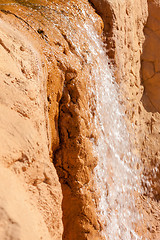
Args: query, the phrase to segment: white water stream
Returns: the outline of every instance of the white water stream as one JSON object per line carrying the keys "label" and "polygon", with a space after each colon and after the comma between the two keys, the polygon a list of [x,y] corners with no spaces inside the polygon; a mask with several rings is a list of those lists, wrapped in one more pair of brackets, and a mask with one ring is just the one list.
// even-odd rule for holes
{"label": "white water stream", "polygon": [[[94,96],[94,99],[90,99],[89,106],[95,105],[96,109],[94,118],[91,113],[92,118],[91,122],[99,132],[98,142],[94,144],[93,150],[98,159],[98,164],[94,171],[95,177],[95,190],[99,196],[99,201],[97,209],[97,214],[104,227],[101,234],[105,240],[136,240],[143,239],[134,232],[134,225],[141,217],[135,207],[134,193],[139,191],[139,174],[136,169],[136,165],[139,161],[132,155],[129,137],[125,124],[123,107],[119,103],[118,87],[112,75],[112,72],[109,66],[109,61],[101,39],[98,35],[95,29],[96,19],[82,8],[81,11],[77,8],[77,13],[73,16],[74,22],[69,18],[70,14],[61,14],[60,17],[67,34],[66,35],[68,40],[74,48],[75,53],[80,59],[84,59],[86,65],[90,66],[91,73],[88,89],[90,96]],[[68,12],[76,13],[74,7],[68,1]],[[74,32],[74,25],[76,22],[76,29]],[[59,11],[59,7],[57,4],[57,12]],[[89,17],[90,21],[84,21]]]}
{"label": "white water stream", "polygon": [[[78,29],[74,35],[72,28],[68,32],[67,37],[75,48],[77,55],[84,58],[84,53],[82,49],[82,42],[84,42],[87,47],[87,53],[85,56],[86,64],[91,65],[90,85],[89,89],[90,94],[94,96],[94,102],[96,106],[96,113],[92,120],[99,132],[99,137],[98,141],[94,146],[94,150],[95,154],[98,158],[98,164],[94,171],[95,175],[95,191],[100,194],[97,213],[103,223],[104,227],[101,233],[105,240],[136,240],[143,239],[134,232],[134,224],[141,218],[135,206],[134,193],[139,191],[138,178],[139,174],[136,169],[136,165],[139,161],[132,155],[129,137],[123,117],[124,115],[123,109],[119,102],[118,85],[116,84],[111,71],[103,44],[100,38],[97,34],[94,28],[95,22],[94,16],[90,16],[90,22],[83,22],[83,24],[76,25]],[[81,13],[85,20],[88,16],[88,13],[82,10]],[[64,17],[65,22],[68,24],[69,20]]]}
{"label": "white water stream", "polygon": [[[73,32],[74,27],[67,15],[61,14],[61,19],[64,26],[66,24],[67,37],[74,47],[77,55],[81,58],[85,58],[85,62],[89,65],[91,70],[90,83],[88,88],[89,94],[95,96],[88,105],[91,105],[93,100],[96,107],[95,114],[91,122],[98,129],[99,135],[98,143],[94,144],[94,150],[95,154],[98,158],[98,164],[94,171],[95,175],[95,190],[99,196],[99,201],[97,209],[97,214],[104,226],[104,228],[101,233],[105,240],[136,240],[143,239],[135,234],[134,229],[134,225],[140,217],[139,213],[136,210],[134,199],[134,192],[140,191],[138,185],[138,174],[135,166],[139,160],[132,155],[129,137],[123,117],[124,115],[123,109],[119,103],[118,86],[115,82],[111,71],[103,44],[94,27],[96,20],[81,8],[81,12],[74,16],[75,20],[77,18],[76,32]],[[70,12],[73,6],[68,1],[68,11]],[[90,21],[83,21],[82,16],[87,19],[89,15]],[[84,48],[82,48],[82,42],[87,50],[84,56]],[[57,12],[59,11],[59,7],[57,4]],[[48,19],[51,17],[49,12]]]}

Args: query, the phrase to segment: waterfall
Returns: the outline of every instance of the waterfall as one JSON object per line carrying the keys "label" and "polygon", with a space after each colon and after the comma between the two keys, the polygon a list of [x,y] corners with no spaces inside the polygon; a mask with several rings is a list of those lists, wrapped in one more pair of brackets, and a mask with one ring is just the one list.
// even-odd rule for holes
{"label": "waterfall", "polygon": [[[124,116],[124,111],[119,102],[118,90],[118,86],[115,82],[108,64],[108,59],[106,56],[103,45],[99,38],[95,33],[93,27],[86,25],[84,27],[88,33],[88,37],[93,44],[91,51],[97,57],[97,68],[94,68],[91,77],[95,78],[96,86],[97,87],[89,90],[94,91],[96,98],[96,110],[97,114],[94,118],[94,123],[97,128],[101,127],[101,131],[99,131],[99,136],[97,144],[94,147],[95,155],[97,155],[99,160],[94,172],[95,176],[96,189],[100,194],[98,208],[98,212],[105,227],[102,233],[105,239],[114,240],[126,239],[127,240],[135,239],[136,240],[141,239],[135,232],[133,227],[135,222],[141,217],[135,207],[134,196],[134,192],[139,191],[138,178],[135,167],[139,160],[132,155],[130,143],[129,134],[125,125]],[[88,61],[92,62],[92,54]]]}
{"label": "waterfall", "polygon": [[[73,15],[74,21],[67,16],[68,15],[60,14],[61,21],[57,20],[58,21],[63,23],[63,28],[66,25],[67,38],[71,43],[74,48],[75,53],[79,58],[84,59],[86,64],[90,67],[90,82],[88,85],[88,89],[89,95],[95,97],[90,99],[89,105],[90,111],[94,104],[94,116],[90,113],[91,123],[94,127],[96,132],[98,132],[98,140],[93,142],[93,150],[95,155],[98,159],[98,163],[94,170],[95,180],[94,185],[95,185],[94,189],[99,197],[97,205],[97,215],[104,227],[101,234],[105,240],[136,240],[143,239],[134,232],[134,225],[141,217],[135,206],[134,193],[140,191],[138,183],[139,181],[139,174],[137,171],[136,166],[138,162],[138,158],[134,157],[131,150],[130,137],[125,124],[123,107],[119,103],[118,87],[112,74],[109,63],[103,43],[95,28],[96,20],[90,13],[85,11],[82,6],[82,8],[77,9],[77,15]],[[51,7],[43,6],[45,13],[45,17],[52,22],[56,26],[56,19],[53,20],[51,16]],[[73,5],[69,1],[65,3],[65,12],[68,3],[68,11],[72,12]],[[60,10],[57,3],[57,13],[58,19]],[[76,32],[73,31],[75,22],[76,22]],[[85,21],[89,17],[90,21]]]}
{"label": "waterfall", "polygon": [[[98,163],[94,171],[95,177],[95,190],[99,195],[99,199],[97,209],[97,214],[104,227],[101,233],[105,240],[134,240],[143,239],[134,232],[134,225],[141,217],[135,207],[134,194],[135,193],[140,191],[138,183],[139,177],[138,179],[139,174],[136,166],[139,160],[132,154],[129,134],[126,127],[124,119],[124,111],[119,102],[118,87],[112,74],[104,46],[94,27],[96,21],[93,16],[90,16],[90,22],[81,22],[77,25],[78,29],[74,35],[72,29],[68,26],[67,37],[74,47],[77,55],[80,57],[85,57],[86,64],[90,65],[91,68],[90,83],[88,87],[89,94],[94,97],[89,104],[92,108],[93,103],[96,109],[91,121],[94,125],[99,134],[98,140],[94,145],[94,153],[98,158]],[[87,52],[85,56],[80,43],[84,42],[87,47]],[[81,12],[85,19],[89,14],[82,9]],[[66,23],[71,22],[65,17],[63,18]]]}
{"label": "waterfall", "polygon": [[[71,43],[75,53],[79,58],[84,60],[86,65],[90,66],[90,81],[88,85],[88,89],[89,95],[95,97],[90,99],[89,106],[91,112],[94,104],[95,111],[94,116],[91,114],[91,123],[94,127],[96,133],[98,130],[98,141],[93,141],[93,150],[95,155],[98,159],[98,163],[94,171],[95,178],[94,185],[95,185],[94,190],[99,196],[97,208],[97,215],[104,226],[101,232],[102,237],[107,240],[138,240],[143,239],[134,232],[134,225],[141,217],[135,206],[134,193],[139,192],[139,173],[136,167],[139,160],[132,154],[130,141],[130,137],[125,124],[123,107],[119,103],[118,85],[116,83],[109,65],[109,61],[101,38],[98,34],[95,28],[96,20],[94,17],[84,10],[82,4],[82,7],[77,8],[77,13],[71,20],[66,13],[60,15],[61,20],[66,31],[67,40]],[[68,2],[65,4],[65,10],[68,3],[68,12],[72,12],[72,8],[76,8],[72,3]],[[57,12],[60,11],[58,4],[57,6]],[[76,31],[73,30],[76,22]],[[89,17],[90,21],[85,21]]]}

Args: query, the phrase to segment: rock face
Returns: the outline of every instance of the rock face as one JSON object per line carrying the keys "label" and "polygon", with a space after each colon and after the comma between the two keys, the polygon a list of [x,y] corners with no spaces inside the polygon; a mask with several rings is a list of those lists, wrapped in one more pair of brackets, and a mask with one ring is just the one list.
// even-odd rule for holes
{"label": "rock face", "polygon": [[29,31],[27,24],[11,12],[5,12],[2,10],[0,14],[0,71],[1,75],[0,92],[0,134],[1,138],[0,151],[1,164],[0,171],[1,181],[0,188],[1,192],[0,197],[0,239],[61,239],[63,230],[62,221],[62,212],[61,208],[62,194],[61,188],[57,174],[49,156],[49,145],[50,141],[48,129],[47,96],[46,86],[47,78],[47,70],[46,61],[41,53],[39,46],[39,40],[33,30]]}
{"label": "rock face", "polygon": [[[15,218],[15,225],[25,234],[18,233],[18,239],[23,239],[24,234],[29,239],[62,239],[62,219],[64,227],[63,239],[100,239],[100,225],[97,218],[95,206],[93,201],[90,182],[93,176],[92,172],[96,164],[96,159],[93,155],[91,139],[94,139],[89,126],[89,110],[86,84],[90,78],[90,67],[86,65],[87,51],[86,41],[77,42],[82,50],[83,57],[77,56],[70,32],[76,37],[77,30],[76,25],[89,21],[91,17],[85,19],[80,9],[90,12],[90,16],[95,15],[95,28],[98,34],[102,34],[102,20],[93,10],[87,1],[80,3],[57,1],[17,1],[13,4],[1,1],[1,38],[0,42],[1,52],[1,73],[3,78],[1,95],[2,103],[1,119],[2,123],[1,127],[3,142],[1,146],[2,166],[13,172],[14,177],[22,183],[22,191],[24,187],[26,191],[24,198],[28,198],[30,202],[26,200],[37,212],[37,217],[31,225],[37,227],[36,234],[30,232],[31,237],[26,233],[20,218]],[[17,208],[18,200],[14,204],[15,212],[19,212]],[[67,17],[70,22],[70,30],[66,21]],[[8,61],[13,65],[11,69]],[[7,229],[10,223],[6,222]],[[32,215],[32,211],[28,220]]]}
{"label": "rock face", "polygon": [[[155,0],[143,1],[130,1],[121,1],[117,0],[111,1],[101,0],[103,1],[91,0],[93,6],[102,18],[104,23],[105,34],[109,43],[107,50],[115,68],[115,77],[120,86],[120,90],[122,99],[122,103],[126,106],[126,114],[128,123],[128,127],[130,130],[132,142],[135,147],[135,152],[141,160],[142,172],[142,185],[144,188],[144,192],[137,201],[137,204],[143,213],[144,217],[141,226],[138,230],[143,237],[149,239],[159,239],[160,235],[159,228],[159,193],[159,146],[158,142],[160,141],[159,130],[160,119],[159,112],[159,45],[159,24],[160,2]],[[105,9],[109,9],[107,15]],[[112,54],[109,53],[112,48]]]}
{"label": "rock face", "polygon": [[[100,234],[102,227],[96,212],[96,202],[98,197],[94,194],[92,181],[94,177],[93,170],[97,163],[97,159],[94,155],[92,142],[96,142],[98,133],[92,129],[91,120],[95,113],[94,93],[88,92],[90,82],[91,66],[86,62],[90,51],[86,33],[82,31],[84,25],[94,20],[95,31],[106,44],[107,53],[114,69],[115,78],[120,87],[121,101],[126,110],[126,123],[130,132],[135,153],[141,159],[142,173],[141,184],[144,190],[136,199],[137,208],[143,213],[144,217],[135,227],[136,232],[145,239],[160,239],[159,206],[160,195],[159,180],[160,153],[159,148],[159,128],[160,124],[159,107],[160,44],[159,23],[160,1],[152,0],[135,0],[92,0],[74,1],[56,0],[52,1],[18,0],[0,0],[0,71],[1,75],[0,92],[0,134],[1,138],[0,151],[1,160],[0,165],[0,176],[1,180],[0,189],[0,239],[35,239],[96,240],[103,239]],[[78,33],[82,38],[76,37]],[[102,37],[103,27],[105,32]],[[95,65],[96,59],[92,59]]]}
{"label": "rock face", "polygon": [[145,104],[146,103],[145,107],[147,111],[152,112],[159,112],[160,110],[159,104],[160,102],[160,97],[159,93],[160,85],[159,87],[160,71],[160,55],[159,57],[160,49],[160,33],[159,29],[160,19],[159,15],[160,7],[160,2],[158,1],[149,1],[148,7],[149,13],[148,19],[144,29],[145,39],[145,41],[143,47],[143,53],[141,57],[142,63],[142,81],[144,85],[145,89],[144,98],[146,101],[144,100]]}

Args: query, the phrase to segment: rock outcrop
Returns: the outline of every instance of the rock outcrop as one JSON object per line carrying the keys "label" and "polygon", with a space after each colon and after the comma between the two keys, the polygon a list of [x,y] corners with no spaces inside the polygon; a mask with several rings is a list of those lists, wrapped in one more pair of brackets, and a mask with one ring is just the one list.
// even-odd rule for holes
{"label": "rock outcrop", "polygon": [[145,41],[143,47],[143,53],[141,57],[142,65],[141,72],[142,70],[142,82],[145,88],[144,96],[143,97],[144,101],[144,105],[147,111],[150,112],[160,112],[160,97],[159,93],[160,85],[159,79],[160,79],[160,46],[160,33],[159,29],[160,21],[159,13],[160,9],[160,2],[158,1],[149,1],[148,8],[149,14],[147,22],[144,29],[145,39]]}
{"label": "rock outcrop", "polygon": [[63,229],[62,222],[62,212],[61,208],[62,194],[61,188],[57,174],[49,156],[49,147],[50,141],[48,128],[47,97],[47,86],[46,86],[48,74],[46,61],[42,53],[39,36],[16,11],[5,9],[1,6],[0,19],[0,72],[1,76],[0,91],[0,134],[1,138],[0,151],[0,174],[1,178],[0,191],[0,239],[56,239],[54,240],[62,239],[62,233]]}
{"label": "rock outcrop", "polygon": [[[120,86],[121,100],[126,109],[125,113],[127,117],[128,126],[135,151],[135,153],[141,160],[140,166],[142,173],[141,179],[144,190],[143,194],[137,200],[137,204],[143,213],[144,217],[139,229],[137,230],[144,238],[151,239],[159,239],[160,235],[159,214],[160,207],[159,202],[159,143],[160,139],[159,132],[160,121],[159,108],[159,49],[159,24],[160,2],[155,0],[142,1],[121,1],[117,0],[111,1],[101,0],[103,1],[91,0],[93,6],[102,18],[104,22],[105,35],[107,39],[106,42],[109,42],[107,50],[115,68],[115,77]],[[106,13],[105,9],[109,9],[107,13]],[[109,53],[112,48],[112,54]]]}
{"label": "rock outcrop", "polygon": [[[89,139],[94,139],[89,123],[89,108],[88,104],[90,96],[88,95],[86,86],[90,78],[90,68],[86,62],[87,55],[86,36],[82,34],[84,41],[77,43],[82,50],[82,57],[77,55],[72,40],[79,30],[77,26],[89,21],[93,14],[95,19],[95,28],[98,34],[102,33],[102,19],[96,14],[87,1],[78,2],[50,1],[15,1],[14,3],[1,1],[1,36],[0,45],[2,53],[1,65],[2,69],[2,110],[2,134],[3,140],[1,151],[3,161],[2,165],[14,173],[15,178],[21,182],[26,191],[26,198],[28,197],[42,219],[37,220],[31,225],[41,226],[41,222],[45,229],[37,230],[37,236],[30,232],[31,238],[26,233],[26,238],[35,239],[62,239],[62,219],[64,227],[63,239],[100,239],[99,231],[101,227],[98,221],[92,195],[92,173],[97,161],[93,154],[92,143]],[[15,222],[23,232],[22,220],[17,218]],[[81,9],[89,12],[90,16],[85,18]],[[23,235],[19,234],[19,239],[23,239]],[[15,205],[15,211],[19,212]]]}
{"label": "rock outcrop", "polygon": [[[159,108],[160,44],[159,19],[160,5],[160,0],[139,0],[135,1],[131,0],[85,0],[81,1],[49,0],[24,0],[0,0],[0,72],[1,76],[0,91],[0,154],[1,158],[0,167],[0,239],[35,239],[97,240],[103,239],[100,233],[103,227],[98,218],[96,211],[96,205],[97,197],[93,190],[93,170],[97,163],[97,159],[94,155],[92,143],[97,141],[98,134],[91,123],[95,110],[94,93],[87,90],[90,83],[91,66],[86,62],[90,51],[86,32],[81,31],[84,25],[94,20],[95,31],[106,44],[106,53],[110,59],[111,66],[114,70],[115,79],[120,86],[121,104],[125,107],[126,121],[136,155],[141,159],[139,167],[142,173],[141,184],[143,192],[136,197],[137,208],[143,213],[143,218],[135,227],[136,232],[143,238],[159,240],[160,235],[159,210],[160,190],[159,185],[160,155],[159,146],[160,136],[159,131],[160,121]],[[94,58],[93,64],[97,63]]]}

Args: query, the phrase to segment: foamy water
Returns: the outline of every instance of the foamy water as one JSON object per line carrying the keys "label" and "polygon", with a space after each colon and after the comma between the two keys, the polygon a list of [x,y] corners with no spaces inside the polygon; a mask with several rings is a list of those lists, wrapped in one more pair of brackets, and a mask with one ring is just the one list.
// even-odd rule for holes
{"label": "foamy water", "polygon": [[[80,57],[84,56],[81,48],[82,44],[81,44],[83,40],[88,48],[87,54],[85,56],[86,63],[90,65],[91,68],[90,83],[88,90],[95,98],[89,104],[91,107],[93,101],[96,108],[95,114],[91,121],[98,130],[99,134],[98,142],[94,146],[94,152],[98,159],[98,164],[94,171],[95,177],[95,191],[99,194],[100,192],[97,213],[104,227],[101,233],[105,240],[136,240],[143,239],[134,232],[134,224],[141,218],[135,206],[134,195],[135,192],[140,191],[138,181],[139,183],[139,174],[135,167],[139,160],[132,155],[129,136],[125,125],[123,107],[119,104],[118,86],[113,78],[111,69],[109,68],[108,59],[106,55],[102,41],[95,31],[94,26],[95,19],[90,15],[90,21],[77,25],[78,30],[74,36],[73,31],[68,32],[68,37],[74,47],[76,52]],[[88,15],[86,12],[82,10],[84,18]]]}
{"label": "foamy water", "polygon": [[[88,89],[89,95],[94,97],[88,104],[92,112],[93,104],[96,110],[94,116],[90,113],[91,119],[90,124],[95,127],[95,133],[98,129],[99,136],[98,140],[95,144],[93,140],[93,150],[98,159],[98,164],[94,171],[95,186],[94,190],[99,194],[99,199],[97,209],[97,214],[103,226],[101,233],[105,240],[136,240],[143,239],[134,232],[134,225],[141,217],[135,207],[134,192],[140,191],[139,186],[139,174],[135,167],[139,160],[132,155],[129,137],[125,124],[123,107],[119,104],[118,86],[113,78],[108,59],[101,39],[98,35],[94,27],[96,19],[82,8],[81,11],[77,10],[77,14],[73,15],[74,21],[68,17],[67,13],[66,4],[65,6],[66,14],[60,14],[61,21],[66,30],[67,39],[74,48],[74,52],[79,58],[83,59],[90,68],[90,82],[88,85]],[[72,12],[73,6],[68,1],[68,12]],[[76,22],[76,31],[74,31],[74,25]],[[58,4],[57,6],[57,12],[60,11]],[[83,19],[88,19],[88,15],[91,20],[87,21]],[[73,13],[76,13],[74,8]]]}
{"label": "foamy water", "polygon": [[[91,119],[91,123],[95,128],[95,130],[98,129],[99,137],[96,143],[93,142],[93,150],[98,159],[98,163],[94,171],[95,177],[95,190],[99,195],[99,199],[97,209],[97,214],[104,227],[101,233],[105,240],[136,240],[143,239],[139,236],[137,236],[134,230],[134,224],[139,220],[140,216],[135,206],[134,196],[134,192],[140,191],[138,181],[139,183],[139,174],[135,167],[138,160],[132,155],[129,137],[125,124],[123,107],[119,103],[118,86],[113,78],[109,63],[103,44],[94,27],[96,19],[82,9],[80,13],[77,9],[77,15],[74,15],[74,23],[67,15],[61,14],[60,15],[61,20],[66,27],[68,41],[74,46],[75,52],[80,58],[85,59],[86,64],[90,66],[91,71],[90,82],[88,89],[89,94],[95,97],[88,103],[91,108],[94,103],[94,107],[96,108],[94,116],[90,113]],[[45,7],[45,16],[52,21],[51,12],[47,12],[47,7]],[[68,12],[72,10],[73,6],[68,1]],[[90,21],[83,21],[82,16],[87,19],[89,15]],[[73,31],[76,20],[77,18],[76,28],[76,32]],[[85,54],[82,42],[87,50]],[[59,6],[57,4],[57,12],[60,12]],[[52,25],[56,25],[55,20],[54,20]]]}

